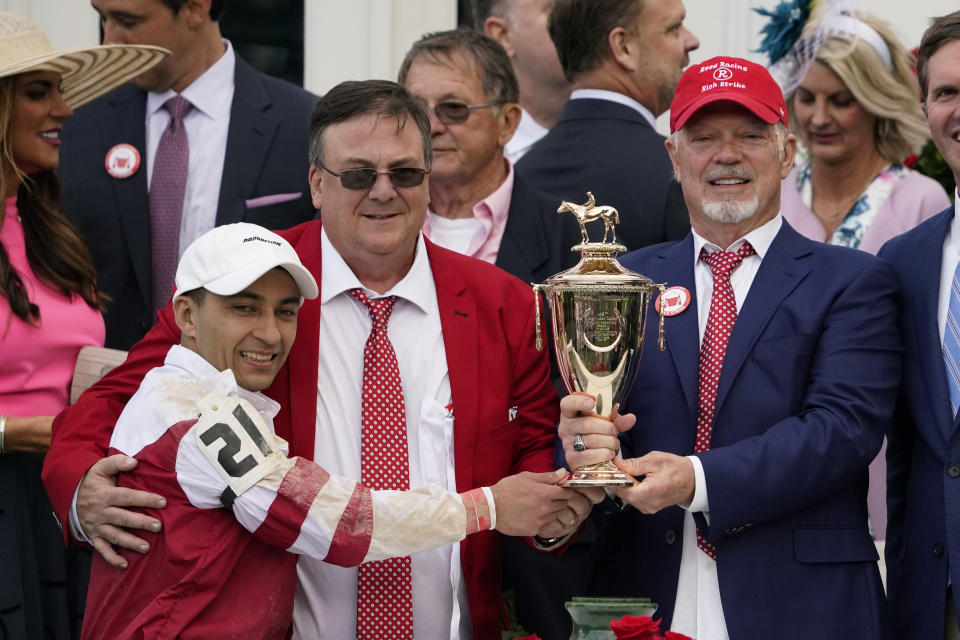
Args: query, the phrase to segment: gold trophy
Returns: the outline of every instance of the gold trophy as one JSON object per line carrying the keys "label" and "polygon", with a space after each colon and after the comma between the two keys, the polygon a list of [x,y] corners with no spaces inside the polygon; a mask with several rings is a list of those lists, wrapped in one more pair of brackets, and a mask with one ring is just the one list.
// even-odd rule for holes
{"label": "gold trophy", "polygon": [[[620,222],[617,210],[609,206],[596,206],[593,194],[587,191],[588,201],[582,205],[563,201],[557,213],[570,212],[577,216],[583,241],[570,249],[581,253],[581,260],[573,268],[553,276],[543,284],[533,284],[536,301],[536,338],[538,350],[543,348],[538,292],[544,292],[551,309],[556,357],[562,379],[569,392],[582,392],[596,398],[595,413],[600,416],[611,417],[635,379],[643,347],[648,306],[654,291],[664,292],[665,284],[653,284],[651,279],[626,269],[615,258],[627,248],[616,242],[615,225]],[[570,487],[603,486],[633,486],[634,480],[615,466],[611,460],[573,470],[563,484]],[[603,240],[598,243],[590,241],[585,224],[600,219],[604,225]],[[659,349],[664,350],[664,313],[662,304],[659,310]]]}

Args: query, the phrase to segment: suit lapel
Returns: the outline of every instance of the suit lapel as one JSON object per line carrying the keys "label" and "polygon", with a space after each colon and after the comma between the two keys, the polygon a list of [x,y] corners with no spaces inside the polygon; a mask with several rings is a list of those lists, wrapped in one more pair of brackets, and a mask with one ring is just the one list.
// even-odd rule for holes
{"label": "suit lapel", "polygon": [[478,362],[478,335],[476,309],[476,301],[454,266],[447,263],[446,255],[428,240],[426,245],[437,292],[437,296],[454,412],[454,450],[456,483],[459,490],[472,486],[475,445],[478,433],[479,403],[480,386]]}
{"label": "suit lapel", "polygon": [[125,235],[127,248],[136,280],[144,302],[149,309],[151,305],[151,261],[150,228],[145,133],[146,94],[132,85],[127,85],[116,91],[110,98],[111,109],[99,123],[105,154],[115,145],[125,143],[132,145],[139,151],[141,159],[140,169],[127,179],[111,179],[119,223]]}
{"label": "suit lapel", "polygon": [[248,64],[238,57],[236,61],[234,98],[232,102],[224,165],[219,198],[216,225],[240,222],[246,209],[245,200],[251,196],[279,123],[266,113],[272,105],[272,98],[263,85],[262,81]]}
{"label": "suit lapel", "polygon": [[926,234],[917,239],[915,246],[910,249],[910,253],[919,258],[913,261],[911,270],[903,276],[904,298],[912,302],[909,309],[901,309],[902,313],[910,314],[911,330],[904,333],[914,336],[917,344],[905,344],[904,349],[914,349],[919,359],[925,382],[923,386],[929,394],[928,406],[946,441],[949,442],[957,426],[951,414],[948,386],[939,329],[938,310],[943,244],[953,218],[949,216],[944,218]]}
{"label": "suit lapel", "polygon": [[801,260],[805,256],[809,255],[811,250],[796,232],[785,222],[770,247],[755,276],[732,331],[726,351],[718,385],[716,413],[720,411],[724,399],[746,358],[753,348],[759,336],[780,304],[785,299],[810,271],[810,266]]}
{"label": "suit lapel", "polygon": [[[696,287],[695,282],[693,256],[693,237],[689,233],[685,240],[666,247],[658,257],[664,267],[657,269],[658,276],[662,273],[666,286],[684,286],[690,291],[692,298],[690,306],[683,312],[665,320],[665,330],[666,342],[684,393],[690,424],[696,424],[698,397],[699,331]],[[656,314],[651,305],[649,312],[644,349],[647,353],[656,348],[657,324]]]}
{"label": "suit lapel", "polygon": [[[317,405],[319,339],[321,304],[319,295],[317,299],[305,301],[298,315],[297,336],[287,362],[289,397],[279,402],[289,405],[291,455],[298,455],[310,460],[314,459],[314,453]],[[306,230],[294,245],[302,262],[313,275],[317,283],[321,284],[321,268],[322,262],[320,232],[320,224]]]}

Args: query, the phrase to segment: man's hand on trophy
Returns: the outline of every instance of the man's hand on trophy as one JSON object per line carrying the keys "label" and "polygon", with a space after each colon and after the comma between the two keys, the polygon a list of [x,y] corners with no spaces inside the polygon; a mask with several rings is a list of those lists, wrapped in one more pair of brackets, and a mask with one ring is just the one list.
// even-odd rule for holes
{"label": "man's hand on trophy", "polygon": [[591,396],[575,391],[560,401],[561,417],[558,428],[558,434],[562,442],[567,463],[573,469],[609,460],[615,456],[620,447],[618,434],[632,428],[636,419],[632,413],[622,416],[615,412],[612,417],[602,417],[594,413],[595,401]]}
{"label": "man's hand on trophy", "polygon": [[616,487],[611,489],[615,494],[645,514],[653,514],[666,507],[674,505],[689,505],[693,498],[696,484],[693,463],[685,457],[659,451],[655,451],[638,458],[624,459],[618,457],[614,459],[615,464],[623,471],[639,479],[643,476],[642,481],[631,487]]}
{"label": "man's hand on trophy", "polygon": [[561,487],[557,484],[566,478],[567,472],[564,468],[553,472],[543,473],[522,472],[502,479],[490,488],[494,496],[496,515],[496,530],[504,534],[514,536],[534,536],[548,524],[563,516],[569,518],[569,510],[567,506],[575,490]]}

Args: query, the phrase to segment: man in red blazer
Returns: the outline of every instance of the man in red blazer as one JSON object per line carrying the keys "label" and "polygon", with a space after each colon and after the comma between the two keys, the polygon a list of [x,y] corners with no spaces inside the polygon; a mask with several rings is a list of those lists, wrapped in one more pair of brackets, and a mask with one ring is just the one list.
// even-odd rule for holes
{"label": "man in red blazer", "polygon": [[[557,397],[548,376],[546,354],[535,349],[533,296],[526,285],[491,265],[437,248],[419,234],[427,206],[430,151],[429,121],[423,107],[398,85],[387,81],[345,82],[324,95],[311,115],[311,194],[324,218],[283,232],[322,287],[319,299],[305,302],[299,314],[299,335],[286,364],[266,393],[284,407],[275,420],[276,433],[291,443],[291,454],[317,460],[332,472],[360,478],[371,452],[363,406],[364,349],[372,324],[363,298],[397,297],[386,325],[402,387],[408,441],[375,454],[388,459],[402,447],[411,487],[426,480],[461,489],[490,485],[512,472],[552,470],[553,429],[558,418]],[[112,476],[136,463],[122,457],[102,459],[116,417],[146,371],[159,363],[178,335],[169,307],[160,313],[158,325],[132,349],[127,360],[57,418],[43,476],[59,516],[86,534],[107,560],[123,566],[113,544],[145,553],[147,544],[124,528],[158,530],[161,522],[118,506],[157,507],[162,497],[110,487]],[[412,557],[407,586],[399,585],[388,600],[367,600],[375,610],[389,608],[406,630],[389,637],[446,638],[499,638],[500,539],[494,533],[473,535],[456,549]],[[355,636],[360,608],[356,571],[300,560],[294,631],[304,637],[339,638]],[[497,510],[532,509],[546,514],[540,536],[554,538],[573,532],[599,497],[530,481],[522,495],[496,502]]]}

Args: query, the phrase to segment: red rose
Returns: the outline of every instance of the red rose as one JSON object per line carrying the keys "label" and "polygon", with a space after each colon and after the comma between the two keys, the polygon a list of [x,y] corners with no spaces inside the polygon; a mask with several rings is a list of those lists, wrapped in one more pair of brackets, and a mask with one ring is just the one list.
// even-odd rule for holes
{"label": "red rose", "polygon": [[693,639],[685,635],[678,633],[670,631],[666,631],[664,638],[667,640],[693,640]]}
{"label": "red rose", "polygon": [[536,634],[532,634],[532,635],[515,638],[515,640],[541,640],[541,638]]}
{"label": "red rose", "polygon": [[625,616],[618,620],[614,620],[610,622],[610,628],[614,633],[618,640],[656,640],[663,637],[660,632],[660,625],[659,621],[655,621],[649,616]]}

